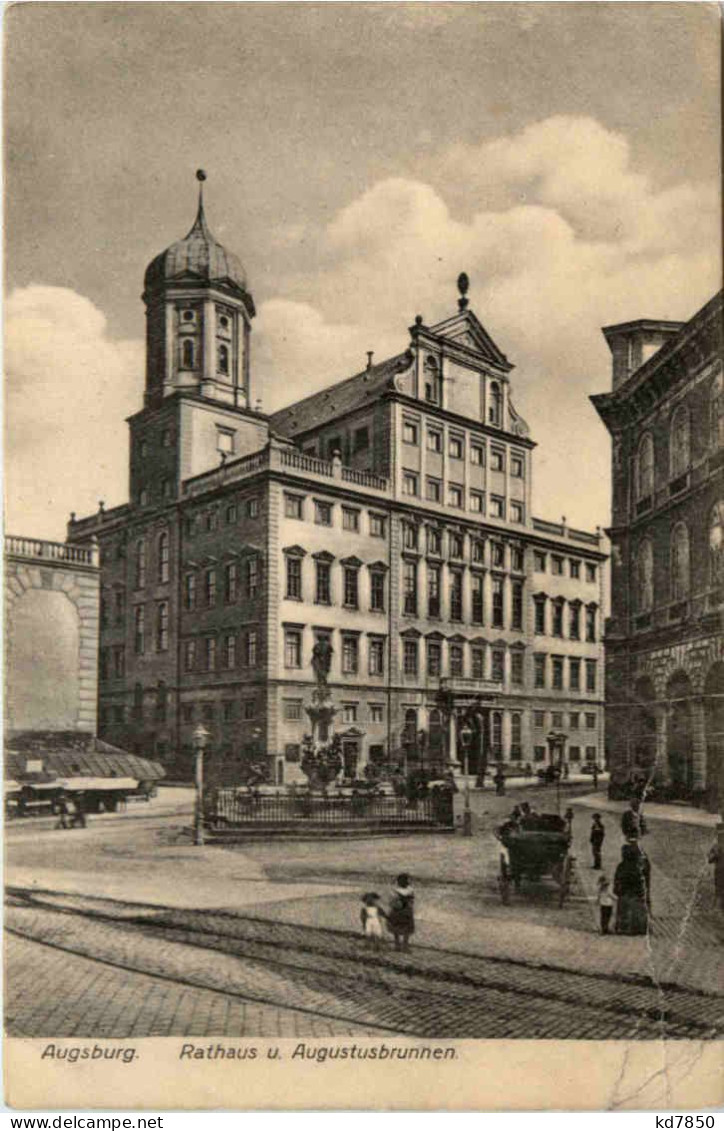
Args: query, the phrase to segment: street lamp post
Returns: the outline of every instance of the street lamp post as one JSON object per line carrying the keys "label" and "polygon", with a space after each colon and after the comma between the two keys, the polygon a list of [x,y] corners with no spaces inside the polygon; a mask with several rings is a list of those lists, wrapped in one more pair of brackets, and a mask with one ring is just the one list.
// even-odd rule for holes
{"label": "street lamp post", "polygon": [[193,732],[193,740],[195,752],[195,778],[196,796],[195,819],[194,841],[197,846],[202,846],[204,842],[203,821],[203,757],[210,734],[200,723]]}
{"label": "street lamp post", "polygon": [[468,723],[465,721],[460,730],[460,737],[464,754],[464,803],[463,826],[463,836],[472,836],[472,822],[470,804],[469,769],[469,750],[473,732]]}

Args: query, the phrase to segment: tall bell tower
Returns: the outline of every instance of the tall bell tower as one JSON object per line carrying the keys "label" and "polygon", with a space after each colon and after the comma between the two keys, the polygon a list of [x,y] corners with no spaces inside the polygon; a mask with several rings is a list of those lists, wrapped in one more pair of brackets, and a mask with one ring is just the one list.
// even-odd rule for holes
{"label": "tall bell tower", "polygon": [[146,405],[157,405],[170,394],[185,390],[197,393],[205,398],[238,407],[250,407],[250,374],[249,353],[251,321],[255,314],[254,302],[247,288],[246,274],[240,260],[215,240],[206,221],[203,198],[204,171],[198,169],[199,197],[197,216],[189,233],[153,259],[145,273],[143,298],[147,318]]}

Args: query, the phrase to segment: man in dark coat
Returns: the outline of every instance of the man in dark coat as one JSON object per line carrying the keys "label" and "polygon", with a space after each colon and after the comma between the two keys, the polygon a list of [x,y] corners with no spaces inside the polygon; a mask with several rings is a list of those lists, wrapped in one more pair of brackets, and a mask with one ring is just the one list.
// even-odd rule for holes
{"label": "man in dark coat", "polygon": [[625,935],[647,935],[651,910],[651,874],[650,863],[647,856],[637,843],[627,843],[622,846],[622,859],[616,870],[614,878],[614,894],[617,898],[616,917],[616,932]]}
{"label": "man in dark coat", "polygon": [[600,814],[594,812],[592,820],[592,825],[590,835],[590,840],[593,858],[592,868],[596,870],[601,870],[601,859],[602,847],[605,836],[605,829]]}
{"label": "man in dark coat", "polygon": [[624,838],[630,841],[637,840],[646,835],[647,831],[646,823],[642,813],[640,811],[640,801],[634,798],[630,803],[630,808],[622,815],[621,828]]}

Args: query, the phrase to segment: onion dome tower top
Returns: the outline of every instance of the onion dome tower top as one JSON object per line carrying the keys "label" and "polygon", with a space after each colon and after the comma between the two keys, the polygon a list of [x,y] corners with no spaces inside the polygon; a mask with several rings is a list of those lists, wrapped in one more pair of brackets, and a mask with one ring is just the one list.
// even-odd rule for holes
{"label": "onion dome tower top", "polygon": [[246,272],[238,256],[221,245],[211,233],[205,215],[203,197],[203,185],[207,175],[200,169],[196,174],[199,185],[199,197],[197,214],[193,226],[184,238],[174,243],[154,258],[147,267],[144,278],[144,287],[148,293],[172,283],[194,282],[200,285],[212,284],[244,296],[250,312],[253,316],[253,301],[248,293]]}

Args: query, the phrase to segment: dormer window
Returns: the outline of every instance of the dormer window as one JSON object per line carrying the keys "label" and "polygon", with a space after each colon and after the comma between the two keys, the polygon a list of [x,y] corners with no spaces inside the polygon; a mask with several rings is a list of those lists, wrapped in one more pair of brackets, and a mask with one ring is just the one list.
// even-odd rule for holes
{"label": "dormer window", "polygon": [[493,382],[490,387],[490,402],[488,412],[488,423],[497,427],[501,427],[502,421],[502,392],[500,386],[497,382]]}
{"label": "dormer window", "polygon": [[425,362],[424,371],[425,400],[431,404],[441,405],[441,383],[439,374],[437,364],[432,357],[428,357]]}
{"label": "dormer window", "polygon": [[182,345],[182,368],[194,368],[195,360],[194,342],[190,339],[184,339]]}

